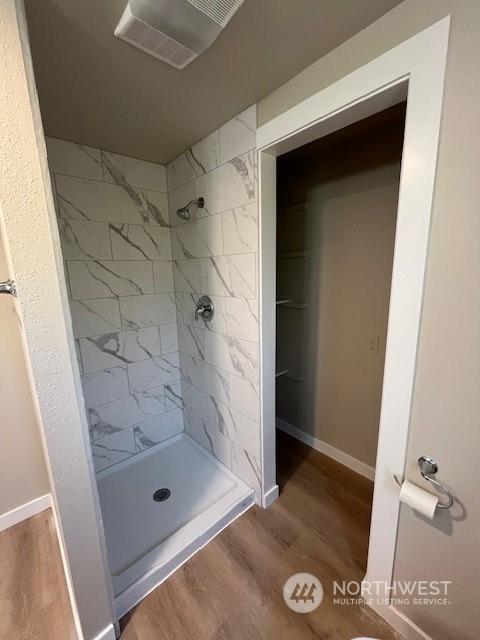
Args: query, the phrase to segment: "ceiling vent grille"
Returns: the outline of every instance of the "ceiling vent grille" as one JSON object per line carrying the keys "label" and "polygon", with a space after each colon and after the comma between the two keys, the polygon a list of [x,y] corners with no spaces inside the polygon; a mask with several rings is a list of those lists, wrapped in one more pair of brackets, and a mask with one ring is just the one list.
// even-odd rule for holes
{"label": "ceiling vent grille", "polygon": [[121,39],[149,54],[170,64],[178,69],[182,69],[212,44],[245,0],[129,0],[114,34]]}
{"label": "ceiling vent grille", "polygon": [[192,5],[204,13],[223,28],[225,27],[244,1],[242,0],[188,0]]}

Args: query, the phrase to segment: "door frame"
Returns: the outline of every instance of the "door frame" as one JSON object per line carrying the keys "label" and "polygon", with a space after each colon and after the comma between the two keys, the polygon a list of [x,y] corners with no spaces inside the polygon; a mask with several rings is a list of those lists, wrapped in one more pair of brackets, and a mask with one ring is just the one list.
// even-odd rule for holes
{"label": "door frame", "polygon": [[393,474],[404,475],[422,307],[431,213],[435,183],[450,16],[440,21],[285,112],[257,129],[257,144],[259,167],[260,271],[261,382],[262,505],[267,508],[278,496],[275,462],[275,333],[276,249],[276,157],[378,112],[407,99],[407,106],[400,183],[384,373],[368,560],[365,581],[379,581],[389,587],[392,580],[400,506]]}

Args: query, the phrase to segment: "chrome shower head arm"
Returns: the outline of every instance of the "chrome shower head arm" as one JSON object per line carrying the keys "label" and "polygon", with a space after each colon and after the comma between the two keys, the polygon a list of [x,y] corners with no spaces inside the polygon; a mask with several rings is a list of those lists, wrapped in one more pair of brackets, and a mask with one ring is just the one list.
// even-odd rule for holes
{"label": "chrome shower head arm", "polygon": [[177,215],[181,218],[189,221],[191,217],[190,212],[190,207],[195,205],[199,208],[204,208],[205,202],[203,197],[199,197],[199,198],[191,200],[188,204],[181,208],[177,209]]}

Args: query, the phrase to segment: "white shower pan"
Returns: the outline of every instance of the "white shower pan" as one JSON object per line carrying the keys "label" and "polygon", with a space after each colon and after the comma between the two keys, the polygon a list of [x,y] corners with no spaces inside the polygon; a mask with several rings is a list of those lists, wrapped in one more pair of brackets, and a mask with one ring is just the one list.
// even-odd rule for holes
{"label": "white shower pan", "polygon": [[[224,528],[254,504],[254,491],[186,434],[182,433],[166,441],[159,446],[99,474],[98,485],[110,567],[118,616],[123,615]],[[154,501],[153,494],[160,489],[168,489],[171,495],[164,501]]]}

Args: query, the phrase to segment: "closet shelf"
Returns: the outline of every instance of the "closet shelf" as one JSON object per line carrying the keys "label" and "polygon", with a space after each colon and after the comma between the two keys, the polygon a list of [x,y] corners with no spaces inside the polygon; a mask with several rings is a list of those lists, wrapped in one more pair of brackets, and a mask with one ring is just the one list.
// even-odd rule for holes
{"label": "closet shelf", "polygon": [[285,252],[277,253],[277,259],[289,259],[302,257],[306,257],[309,253],[306,251],[292,251],[290,252]]}
{"label": "closet shelf", "polygon": [[286,375],[287,378],[291,380],[299,383],[303,383],[305,379],[303,376],[300,376],[291,371]]}
{"label": "closet shelf", "polygon": [[302,310],[306,309],[306,304],[304,303],[297,303],[290,300],[284,300],[286,301],[281,300],[283,301],[277,301],[277,306],[281,306],[285,308],[298,310]]}
{"label": "closet shelf", "polygon": [[289,368],[278,367],[276,371],[275,377],[277,378],[283,376],[293,381],[301,383],[304,382],[305,378],[304,377],[299,375]]}

